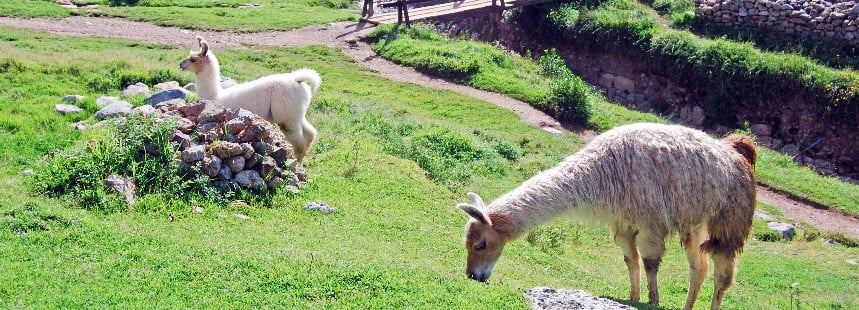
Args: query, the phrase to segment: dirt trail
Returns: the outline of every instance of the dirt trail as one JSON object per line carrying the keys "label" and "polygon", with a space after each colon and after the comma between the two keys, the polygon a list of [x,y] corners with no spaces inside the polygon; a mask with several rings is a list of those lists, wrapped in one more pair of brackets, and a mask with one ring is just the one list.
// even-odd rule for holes
{"label": "dirt trail", "polygon": [[[397,65],[378,56],[366,43],[354,40],[372,31],[373,25],[364,23],[346,22],[318,25],[287,31],[275,31],[252,33],[221,32],[189,30],[111,18],[79,17],[60,19],[32,18],[28,19],[0,17],[0,25],[48,31],[56,34],[74,36],[98,36],[120,38],[158,44],[165,44],[195,48],[194,36],[200,35],[217,48],[244,48],[250,45],[296,46],[323,45],[340,48],[362,66],[375,70],[382,76],[392,80],[411,83],[433,88],[452,90],[514,111],[526,122],[550,132],[556,133],[567,130],[581,135],[586,142],[594,136],[594,132],[563,124],[526,103],[495,93],[480,90],[425,75],[410,68]],[[758,186],[758,200],[781,209],[785,217],[794,220],[807,222],[825,231],[839,231],[859,238],[859,219],[835,211],[819,209],[780,193]]]}

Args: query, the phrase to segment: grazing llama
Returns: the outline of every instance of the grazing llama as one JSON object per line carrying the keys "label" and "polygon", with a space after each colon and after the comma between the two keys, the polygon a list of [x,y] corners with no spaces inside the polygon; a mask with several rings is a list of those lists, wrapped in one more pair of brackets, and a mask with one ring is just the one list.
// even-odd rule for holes
{"label": "grazing llama", "polygon": [[693,307],[707,272],[706,254],[709,253],[714,263],[714,293],[710,309],[718,309],[727,290],[734,280],[736,258],[741,251],[749,234],[755,206],[756,189],[753,172],[756,158],[755,144],[746,136],[731,135],[719,141],[697,130],[675,125],[633,124],[616,128],[600,135],[582,149],[556,166],[533,177],[487,206],[476,193],[468,193],[471,204],[462,203],[457,206],[473,218],[465,225],[465,243],[468,253],[466,274],[471,278],[480,281],[487,281],[505,244],[538,225],[562,213],[568,213],[608,224],[614,241],[622,250],[629,273],[631,301],[640,300],[640,259],[644,265],[649,291],[649,303],[657,305],[659,301],[657,273],[664,250],[664,240],[669,233],[678,232],[686,255],[690,270],[689,288],[684,310]]}
{"label": "grazing llama", "polygon": [[194,73],[196,77],[196,89],[199,98],[213,100],[227,107],[244,108],[280,126],[288,142],[292,145],[298,160],[302,161],[306,155],[317,134],[316,129],[306,120],[306,113],[313,95],[320,86],[321,79],[316,71],[309,69],[300,69],[290,73],[270,75],[226,89],[222,89],[220,83],[220,69],[218,60],[202,37],[196,36],[200,47],[199,53],[192,51],[188,57],[180,62],[180,69]]}

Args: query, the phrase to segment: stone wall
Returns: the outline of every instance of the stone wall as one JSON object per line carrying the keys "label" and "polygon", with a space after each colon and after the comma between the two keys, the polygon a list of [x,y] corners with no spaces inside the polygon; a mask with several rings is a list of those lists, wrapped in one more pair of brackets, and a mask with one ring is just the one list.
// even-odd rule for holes
{"label": "stone wall", "polygon": [[716,23],[731,26],[740,26],[766,28],[789,34],[796,34],[808,36],[816,36],[846,40],[855,45],[859,45],[859,31],[857,31],[857,16],[859,16],[859,4],[853,1],[834,0],[830,1],[822,0],[702,0],[696,10],[696,14]]}

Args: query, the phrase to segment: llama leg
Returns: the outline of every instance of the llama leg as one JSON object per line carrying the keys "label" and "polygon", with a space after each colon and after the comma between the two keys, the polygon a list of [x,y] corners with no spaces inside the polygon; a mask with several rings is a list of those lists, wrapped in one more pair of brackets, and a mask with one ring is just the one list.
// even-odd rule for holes
{"label": "llama leg", "polygon": [[313,125],[305,118],[302,125],[302,131],[304,142],[304,148],[303,146],[304,154],[302,155],[302,159],[307,153],[314,142],[317,136],[317,131]]}
{"label": "llama leg", "polygon": [[636,232],[627,229],[617,228],[613,228],[614,241],[622,250],[624,257],[624,261],[628,269],[630,285],[630,291],[629,295],[630,300],[637,302],[640,300],[640,256],[635,244],[635,238]]}
{"label": "llama leg", "polygon": [[648,303],[652,305],[658,305],[659,301],[659,295],[657,279],[657,275],[658,271],[664,251],[664,243],[665,233],[641,232],[638,236],[637,241],[646,273],[649,293],[648,296]]}
{"label": "llama leg", "polygon": [[689,285],[687,297],[684,308],[686,310],[692,310],[700,291],[703,282],[706,278],[707,268],[706,254],[701,251],[700,247],[707,237],[706,229],[700,228],[681,235],[681,242],[684,248],[689,268]]}
{"label": "llama leg", "polygon": [[711,310],[719,309],[723,298],[728,289],[732,284],[734,279],[735,265],[735,259],[736,255],[734,253],[728,254],[718,253],[714,253],[711,255],[714,265],[714,292],[711,305]]}

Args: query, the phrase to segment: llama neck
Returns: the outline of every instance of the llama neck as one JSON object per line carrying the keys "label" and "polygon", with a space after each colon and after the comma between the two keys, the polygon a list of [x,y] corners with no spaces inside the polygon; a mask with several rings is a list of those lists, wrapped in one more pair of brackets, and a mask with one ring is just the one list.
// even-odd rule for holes
{"label": "llama neck", "polygon": [[196,75],[196,83],[195,85],[198,97],[201,99],[216,100],[222,91],[220,81],[221,80],[220,69],[218,61],[214,54],[209,54],[207,58],[208,64],[203,70]]}
{"label": "llama neck", "polygon": [[558,166],[534,176],[515,189],[492,202],[488,208],[489,215],[495,229],[506,233],[512,236],[518,236],[559,215],[577,210],[592,210],[600,196],[602,191],[593,169],[589,167],[589,160],[584,160],[585,154],[577,154],[568,158]]}

